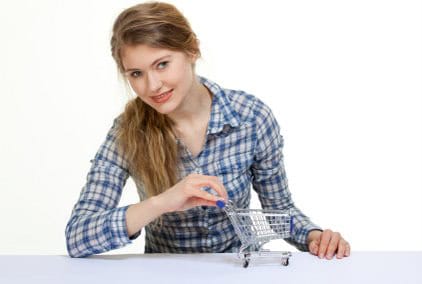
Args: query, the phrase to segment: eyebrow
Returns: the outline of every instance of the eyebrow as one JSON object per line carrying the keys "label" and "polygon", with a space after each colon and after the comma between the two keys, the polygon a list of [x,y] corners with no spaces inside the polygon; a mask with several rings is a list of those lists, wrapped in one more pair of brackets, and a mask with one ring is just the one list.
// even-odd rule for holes
{"label": "eyebrow", "polygon": [[[156,64],[158,62],[168,57],[171,57],[171,55],[166,55],[164,56],[163,56],[155,60],[154,61],[150,66],[152,66]],[[135,71],[142,71],[138,68],[129,68],[124,70],[126,71],[124,72]]]}

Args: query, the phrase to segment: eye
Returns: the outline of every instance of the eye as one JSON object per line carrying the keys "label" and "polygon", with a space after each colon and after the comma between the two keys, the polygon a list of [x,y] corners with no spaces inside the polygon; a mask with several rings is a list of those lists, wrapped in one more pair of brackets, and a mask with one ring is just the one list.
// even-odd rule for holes
{"label": "eye", "polygon": [[139,71],[132,71],[134,72],[130,73],[131,77],[135,78],[140,77],[142,73]]}
{"label": "eye", "polygon": [[160,62],[157,66],[158,69],[162,69],[166,68],[169,62],[167,61],[162,61],[164,62]]}

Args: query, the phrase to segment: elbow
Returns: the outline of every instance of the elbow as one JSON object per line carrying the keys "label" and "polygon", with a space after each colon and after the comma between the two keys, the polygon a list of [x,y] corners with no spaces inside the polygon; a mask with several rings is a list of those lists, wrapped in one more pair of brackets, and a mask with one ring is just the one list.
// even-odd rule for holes
{"label": "elbow", "polygon": [[92,236],[97,236],[96,232],[90,232],[86,226],[87,224],[86,220],[82,220],[74,216],[68,223],[65,230],[66,247],[68,255],[72,258],[82,258],[93,255],[102,253],[111,249],[107,247],[108,246],[99,243],[98,239],[96,239]]}
{"label": "elbow", "polygon": [[85,256],[75,253],[68,249],[67,252],[68,252],[68,256],[71,258],[82,258]]}
{"label": "elbow", "polygon": [[67,253],[69,257],[74,258],[83,258],[88,256],[92,254],[86,252],[86,251],[81,250],[76,243],[72,242],[67,236],[66,239],[66,243]]}
{"label": "elbow", "polygon": [[65,237],[67,253],[71,258],[81,257],[76,253],[75,244],[72,240],[71,241],[73,233],[71,229],[70,222],[69,222],[66,227],[65,232]]}
{"label": "elbow", "polygon": [[78,237],[76,232],[76,228],[74,225],[74,220],[70,220],[67,224],[66,226],[65,233],[65,237],[67,253],[71,258],[82,258],[87,256],[91,254],[85,252],[80,247],[80,241],[78,241],[79,237]]}

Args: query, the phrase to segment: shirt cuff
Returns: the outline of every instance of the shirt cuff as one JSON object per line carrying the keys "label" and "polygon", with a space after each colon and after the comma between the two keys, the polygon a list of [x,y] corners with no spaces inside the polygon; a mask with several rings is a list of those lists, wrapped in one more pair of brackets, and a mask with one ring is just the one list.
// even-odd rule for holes
{"label": "shirt cuff", "polygon": [[311,231],[316,230],[322,231],[323,230],[319,227],[311,223],[306,226],[299,229],[295,232],[293,233],[292,240],[295,247],[299,250],[304,252],[308,252],[309,250],[308,246],[307,241],[308,236]]}
{"label": "shirt cuff", "polygon": [[109,221],[109,225],[110,239],[111,249],[116,249],[124,246],[131,243],[135,239],[139,236],[141,231],[138,232],[134,235],[130,237],[128,235],[126,223],[126,212],[129,206],[121,207],[114,209],[110,216]]}

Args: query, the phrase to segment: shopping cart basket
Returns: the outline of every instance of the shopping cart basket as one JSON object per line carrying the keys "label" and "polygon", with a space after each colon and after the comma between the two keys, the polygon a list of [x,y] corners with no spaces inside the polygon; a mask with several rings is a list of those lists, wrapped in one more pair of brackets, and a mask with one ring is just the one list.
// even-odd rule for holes
{"label": "shopping cart basket", "polygon": [[252,255],[262,257],[272,257],[281,256],[281,264],[285,266],[289,265],[289,259],[292,255],[291,252],[279,251],[272,251],[263,249],[264,244],[265,244],[272,240],[289,238],[293,228],[293,218],[290,211],[263,209],[242,209],[236,208],[233,202],[229,201],[226,203],[222,201],[217,201],[217,206],[224,209],[230,220],[237,234],[241,241],[241,246],[238,254],[239,258],[243,259],[243,267],[248,267]]}

